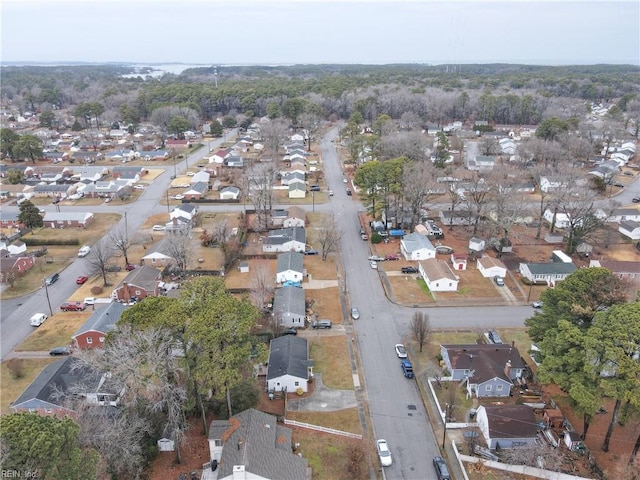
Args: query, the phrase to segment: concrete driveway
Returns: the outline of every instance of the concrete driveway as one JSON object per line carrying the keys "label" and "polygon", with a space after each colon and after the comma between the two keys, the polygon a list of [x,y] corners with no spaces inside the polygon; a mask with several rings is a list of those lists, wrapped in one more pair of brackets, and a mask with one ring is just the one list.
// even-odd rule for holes
{"label": "concrete driveway", "polygon": [[287,400],[287,410],[294,412],[310,411],[313,412],[325,412],[357,407],[357,403],[354,390],[340,390],[327,388],[323,383],[321,374],[314,374],[314,389],[312,395],[306,398],[296,398]]}

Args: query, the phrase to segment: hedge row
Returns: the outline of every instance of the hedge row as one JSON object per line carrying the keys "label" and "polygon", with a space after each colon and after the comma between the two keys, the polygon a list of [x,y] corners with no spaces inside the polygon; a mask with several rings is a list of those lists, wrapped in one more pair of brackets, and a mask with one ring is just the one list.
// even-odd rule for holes
{"label": "hedge row", "polygon": [[22,237],[22,241],[29,247],[38,246],[78,246],[80,243],[79,239],[44,239],[38,238]]}

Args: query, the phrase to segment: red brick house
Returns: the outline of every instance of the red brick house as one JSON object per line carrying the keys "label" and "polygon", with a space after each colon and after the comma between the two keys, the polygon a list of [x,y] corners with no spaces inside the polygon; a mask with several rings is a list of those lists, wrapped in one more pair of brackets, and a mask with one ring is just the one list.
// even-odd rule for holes
{"label": "red brick house", "polygon": [[143,265],[131,271],[119,285],[112,291],[111,298],[115,301],[128,303],[133,300],[141,300],[147,297],[159,295],[159,284],[161,280],[161,271],[149,266]]}
{"label": "red brick house", "polygon": [[6,272],[13,272],[17,278],[22,275],[35,265],[36,257],[32,256],[33,255],[25,256],[10,257],[4,256],[9,253],[5,250],[0,253],[3,256],[0,259],[0,273],[3,279]]}
{"label": "red brick house", "polygon": [[63,228],[80,227],[84,228],[92,223],[94,219],[93,213],[87,212],[46,212],[43,219],[44,227],[55,228]]}
{"label": "red brick house", "polygon": [[17,228],[21,229],[25,226],[18,221],[19,212],[14,212],[0,211],[0,227],[5,228]]}
{"label": "red brick house", "polygon": [[83,350],[95,348],[101,348],[104,344],[105,338],[108,332],[114,329],[123,312],[127,307],[122,303],[116,302],[112,302],[107,305],[96,309],[83,325],[76,331],[72,337],[74,346],[79,349]]}

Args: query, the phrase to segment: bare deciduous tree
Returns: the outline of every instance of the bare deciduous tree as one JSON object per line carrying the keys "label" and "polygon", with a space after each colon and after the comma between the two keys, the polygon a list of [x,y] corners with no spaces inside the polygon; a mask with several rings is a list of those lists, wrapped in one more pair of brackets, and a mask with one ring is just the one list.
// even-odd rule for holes
{"label": "bare deciduous tree", "polygon": [[410,324],[410,330],[414,339],[418,343],[420,348],[420,352],[422,352],[431,330],[429,315],[423,312],[418,311],[413,314],[411,323]]}
{"label": "bare deciduous tree", "polygon": [[247,174],[249,189],[249,194],[256,212],[256,225],[253,227],[258,231],[263,231],[268,229],[273,203],[273,185],[276,179],[276,170],[274,165],[264,163],[255,165]]}
{"label": "bare deciduous tree", "polygon": [[109,286],[109,280],[108,263],[114,254],[114,249],[112,241],[109,237],[104,237],[91,247],[91,250],[85,258],[85,260],[88,265],[87,269],[89,274],[94,274],[102,276],[103,280],[103,286]]}
{"label": "bare deciduous tree", "polygon": [[424,161],[420,162],[411,162],[404,165],[403,170],[403,195],[405,204],[408,208],[411,215],[411,229],[421,222],[421,211],[427,209],[427,204],[430,197],[434,195],[436,187],[436,180],[435,169],[430,161]]}
{"label": "bare deciduous tree", "polygon": [[124,228],[115,230],[108,235],[115,249],[120,252],[123,256],[127,265],[129,263],[128,256],[128,252],[131,245],[127,230]]}
{"label": "bare deciduous tree", "polygon": [[274,159],[277,158],[279,149],[287,133],[287,125],[281,120],[272,120],[261,126],[261,132],[266,145]]}
{"label": "bare deciduous tree", "polygon": [[254,266],[250,283],[250,290],[249,297],[254,305],[263,313],[267,310],[267,307],[273,298],[275,287],[273,275],[271,273],[266,261],[257,261]]}
{"label": "bare deciduous tree", "polygon": [[325,261],[330,253],[334,253],[338,250],[339,242],[342,236],[342,232],[338,229],[333,216],[328,217],[324,217],[317,233],[317,242],[319,243],[321,250],[321,256],[323,261]]}
{"label": "bare deciduous tree", "polygon": [[168,235],[165,239],[163,246],[164,253],[173,258],[176,262],[176,266],[179,271],[185,271],[192,255],[191,239],[190,239],[189,235]]}

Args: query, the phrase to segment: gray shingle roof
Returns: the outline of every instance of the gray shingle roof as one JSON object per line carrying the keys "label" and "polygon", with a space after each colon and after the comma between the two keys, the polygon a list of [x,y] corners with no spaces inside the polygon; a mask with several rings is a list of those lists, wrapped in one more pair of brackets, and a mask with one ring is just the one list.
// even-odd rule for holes
{"label": "gray shingle roof", "polygon": [[270,345],[270,352],[268,364],[267,380],[278,378],[284,375],[290,375],[304,379],[308,379],[308,351],[307,340],[303,338],[291,335],[286,335],[271,340]]}
{"label": "gray shingle roof", "polygon": [[279,254],[277,258],[277,273],[284,272],[290,270],[302,273],[303,271],[303,254],[297,252],[288,252]]}
{"label": "gray shingle roof", "polygon": [[292,241],[297,241],[304,244],[306,243],[306,238],[305,229],[301,227],[290,227],[292,228],[279,229],[270,231],[268,236],[265,240],[265,243],[277,245],[286,243]]}
{"label": "gray shingle roof", "polygon": [[[307,460],[292,453],[291,430],[276,424],[276,417],[253,409],[248,409],[234,416],[228,421],[229,427],[223,434],[222,438],[224,445],[219,465],[218,478],[225,478],[233,475],[234,466],[244,466],[245,473],[250,473],[261,478],[277,480],[304,480],[310,478],[310,474],[307,464]],[[215,428],[216,433],[221,428]]]}
{"label": "gray shingle roof", "polygon": [[117,322],[126,308],[124,304],[117,302],[112,302],[104,307],[97,309],[78,330],[74,333],[73,338],[90,331],[96,331],[106,333],[114,329]]}
{"label": "gray shingle roof", "polygon": [[281,313],[290,312],[300,316],[304,316],[306,312],[305,303],[305,296],[304,289],[298,287],[288,286],[277,289],[274,296],[274,312]]}
{"label": "gray shingle roof", "polygon": [[435,248],[427,237],[423,235],[414,232],[405,236],[402,240],[405,250],[409,253],[422,249],[435,250]]}
{"label": "gray shingle roof", "polygon": [[142,265],[129,272],[123,281],[119,283],[116,289],[121,287],[126,282],[128,285],[141,287],[148,291],[152,291],[155,290],[157,280],[158,280],[161,272],[160,270],[146,265]]}
{"label": "gray shingle roof", "polygon": [[554,262],[549,263],[528,263],[526,264],[528,268],[532,275],[562,274],[570,274],[577,270],[577,267],[572,263]]}
{"label": "gray shingle roof", "polygon": [[89,389],[95,389],[100,385],[101,377],[88,369],[76,370],[72,371],[72,366],[78,360],[72,357],[67,358],[54,362],[48,365],[44,369],[12,405],[13,408],[56,408],[60,406],[60,401],[55,394],[57,389],[66,392],[72,385],[81,383]]}

